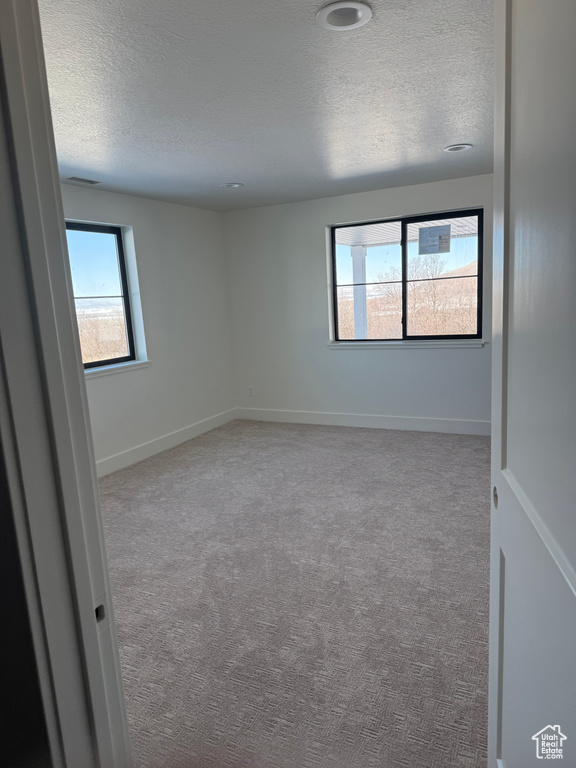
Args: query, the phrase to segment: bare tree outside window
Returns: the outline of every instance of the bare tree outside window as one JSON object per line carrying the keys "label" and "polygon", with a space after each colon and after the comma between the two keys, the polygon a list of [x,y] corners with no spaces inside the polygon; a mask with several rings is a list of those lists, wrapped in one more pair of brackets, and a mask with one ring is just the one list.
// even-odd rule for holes
{"label": "bare tree outside window", "polygon": [[75,299],[76,311],[83,363],[92,363],[104,360],[112,360],[129,356],[124,309],[119,300],[100,300],[89,305],[89,301]]}
{"label": "bare tree outside window", "polygon": [[[390,230],[391,222],[382,222],[388,229],[378,228],[378,223],[341,229],[357,230],[340,235],[339,227],[335,233],[335,246],[338,250],[335,275],[341,278],[335,292],[338,340],[383,340],[416,337],[475,337],[479,336],[480,238],[481,212],[474,211],[457,218],[455,213],[433,220],[409,220],[405,228],[406,242],[400,244],[398,235],[385,241],[384,237]],[[404,265],[389,264],[382,271],[366,273],[366,283],[341,283],[352,275],[346,264],[348,244],[361,245],[363,240],[366,254],[379,248],[384,261],[385,249],[401,245],[404,250]],[[448,252],[418,254],[419,229],[441,225],[450,224],[453,234]],[[365,324],[358,324],[358,301],[360,297]],[[405,293],[405,322],[403,328],[403,286]],[[359,326],[366,334],[358,335]],[[379,238],[385,242],[375,242]]]}

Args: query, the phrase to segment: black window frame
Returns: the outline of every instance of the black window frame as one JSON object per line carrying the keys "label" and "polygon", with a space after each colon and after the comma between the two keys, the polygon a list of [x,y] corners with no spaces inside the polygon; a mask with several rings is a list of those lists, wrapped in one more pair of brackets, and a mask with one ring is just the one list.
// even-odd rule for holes
{"label": "black window frame", "polygon": [[[83,363],[84,369],[100,368],[136,360],[136,355],[128,280],[123,238],[122,228],[118,226],[104,225],[66,220],[66,230],[81,231],[115,235],[120,278],[122,291],[122,296],[106,297],[101,298],[122,298],[123,304],[129,355]],[[78,298],[93,298],[91,297],[79,297],[73,296],[74,301]]]}
{"label": "black window frame", "polygon": [[[483,270],[484,208],[475,208],[435,213],[430,213],[357,222],[343,225],[334,225],[330,227],[332,282],[332,313],[335,343],[362,343],[366,344],[405,341],[473,340],[482,338],[483,309]],[[407,228],[409,224],[431,221],[440,221],[446,219],[462,218],[471,216],[478,216],[478,279],[477,334],[407,335],[407,285],[410,281],[407,276],[408,256]],[[401,226],[402,274],[401,278],[402,288],[402,337],[379,339],[374,338],[352,339],[340,339],[338,324],[338,288],[336,262],[336,230],[366,225],[392,222],[399,222]],[[454,278],[439,278],[443,279],[456,279]]]}

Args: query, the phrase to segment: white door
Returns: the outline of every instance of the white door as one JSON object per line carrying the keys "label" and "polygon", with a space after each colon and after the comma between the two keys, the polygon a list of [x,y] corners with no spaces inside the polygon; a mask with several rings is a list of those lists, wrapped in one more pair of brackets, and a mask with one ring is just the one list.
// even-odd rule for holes
{"label": "white door", "polygon": [[572,0],[496,0],[496,181],[493,409],[493,461],[491,671],[489,742],[489,767],[530,768],[551,760],[571,768],[576,766],[576,156],[576,2]]}

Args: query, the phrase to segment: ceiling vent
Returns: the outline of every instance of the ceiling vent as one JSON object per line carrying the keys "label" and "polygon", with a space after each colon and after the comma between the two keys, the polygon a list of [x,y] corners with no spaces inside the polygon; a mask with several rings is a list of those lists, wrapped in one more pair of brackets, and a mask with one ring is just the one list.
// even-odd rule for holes
{"label": "ceiling vent", "polygon": [[100,181],[90,179],[76,176],[68,177],[66,180],[71,181],[77,183],[89,185],[95,185],[101,183]]}

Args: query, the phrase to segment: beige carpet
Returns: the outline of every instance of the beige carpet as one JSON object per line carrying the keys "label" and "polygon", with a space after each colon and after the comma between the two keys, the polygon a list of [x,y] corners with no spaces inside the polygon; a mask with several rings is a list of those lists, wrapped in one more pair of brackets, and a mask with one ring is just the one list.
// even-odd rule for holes
{"label": "beige carpet", "polygon": [[486,765],[489,490],[489,440],[481,437],[237,421],[101,480],[101,495],[135,765],[210,768],[474,768]]}

